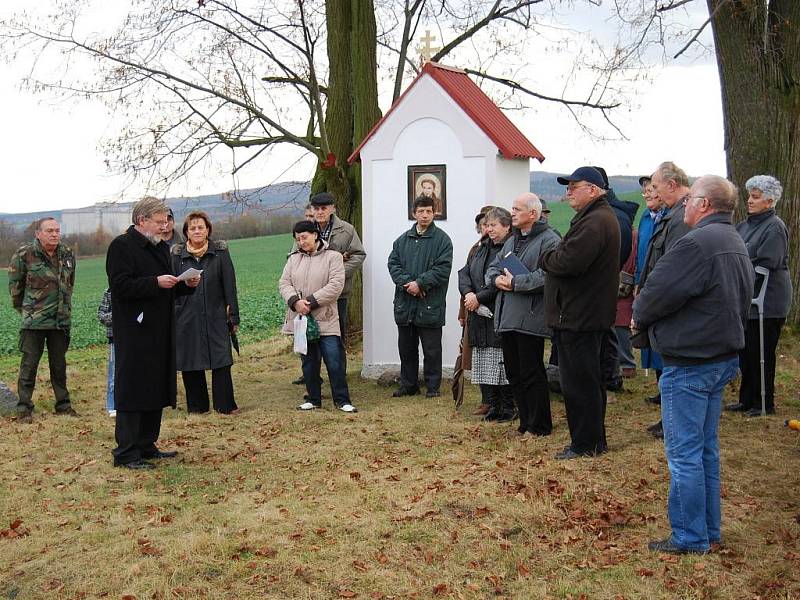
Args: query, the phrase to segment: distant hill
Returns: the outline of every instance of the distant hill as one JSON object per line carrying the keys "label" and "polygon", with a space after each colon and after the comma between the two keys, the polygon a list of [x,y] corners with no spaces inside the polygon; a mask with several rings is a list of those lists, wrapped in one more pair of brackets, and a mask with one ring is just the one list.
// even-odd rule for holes
{"label": "distant hill", "polygon": [[[565,173],[554,173],[542,171],[532,171],[530,174],[530,190],[534,192],[541,197],[548,201],[554,201],[562,199],[565,194],[565,187],[559,184],[555,178],[565,175]],[[638,183],[639,175],[634,176],[624,175],[613,175],[609,177],[610,186],[618,196],[630,192],[640,192],[640,187]]]}
{"label": "distant hill", "polygon": [[[173,210],[177,221],[181,221],[185,215],[194,210],[202,210],[208,213],[212,220],[218,220],[241,214],[250,214],[254,216],[264,216],[270,214],[300,214],[307,201],[310,187],[309,183],[296,181],[269,185],[265,187],[191,197],[168,198],[166,202]],[[530,174],[530,189],[546,200],[553,201],[563,198],[565,188],[557,183],[556,177],[564,174],[533,170]],[[22,213],[0,213],[0,219],[19,229],[25,228],[34,220],[47,216],[52,216],[61,222],[64,211],[59,210]],[[639,191],[638,176],[615,175],[610,177],[610,186],[619,194]]]}
{"label": "distant hill", "polygon": [[[166,198],[166,202],[173,210],[177,221],[181,222],[185,215],[194,210],[202,210],[209,214],[212,221],[224,219],[231,216],[246,214],[263,217],[268,214],[301,214],[307,201],[310,187],[309,182],[284,182],[263,187],[191,197]],[[33,221],[46,216],[52,216],[62,222],[64,212],[82,209],[65,209],[63,210],[41,211],[25,213],[0,213],[0,219],[19,229],[25,228]],[[119,206],[132,206],[133,202],[119,204]]]}

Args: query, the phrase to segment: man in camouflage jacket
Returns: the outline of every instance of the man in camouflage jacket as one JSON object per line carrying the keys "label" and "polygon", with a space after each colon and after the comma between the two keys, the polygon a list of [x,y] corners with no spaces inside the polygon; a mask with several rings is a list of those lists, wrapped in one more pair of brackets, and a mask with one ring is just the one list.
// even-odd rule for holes
{"label": "man in camouflage jacket", "polygon": [[55,413],[76,416],[71,404],[66,382],[66,352],[69,346],[71,317],[71,300],[75,275],[75,260],[72,251],[60,242],[61,236],[59,223],[50,216],[38,221],[34,241],[19,248],[12,257],[9,269],[9,290],[13,306],[22,316],[19,346],[22,355],[18,383],[18,419],[22,422],[31,422],[34,408],[32,398],[38,366],[46,342],[48,351],[51,382],[55,396]]}

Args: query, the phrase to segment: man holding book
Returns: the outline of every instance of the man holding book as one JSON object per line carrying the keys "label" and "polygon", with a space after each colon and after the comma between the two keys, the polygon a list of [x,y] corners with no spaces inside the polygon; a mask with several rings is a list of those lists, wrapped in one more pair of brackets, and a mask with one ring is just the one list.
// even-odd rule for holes
{"label": "man holding book", "polygon": [[541,253],[558,245],[560,238],[546,222],[541,221],[542,207],[540,199],[534,193],[523,193],[514,200],[511,211],[513,231],[486,273],[486,283],[498,290],[494,313],[495,329],[500,334],[506,375],[512,388],[520,419],[518,430],[520,435],[530,434],[537,436],[550,435],[552,428],[549,392],[543,359],[545,339],[551,334],[545,323],[543,294],[545,277],[538,264]]}

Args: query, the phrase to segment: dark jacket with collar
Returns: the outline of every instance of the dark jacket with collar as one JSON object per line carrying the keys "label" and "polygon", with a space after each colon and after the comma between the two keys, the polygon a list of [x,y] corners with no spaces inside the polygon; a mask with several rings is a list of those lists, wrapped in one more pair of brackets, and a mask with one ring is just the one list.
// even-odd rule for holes
{"label": "dark jacket with collar", "polygon": [[[776,214],[774,208],[760,214],[751,216],[745,221],[735,227],[745,242],[752,265],[764,267],[770,270],[764,304],[764,318],[785,318],[790,310],[792,298],[792,285],[788,267],[788,231],[786,225]],[[753,297],[757,296],[762,283],[762,276],[757,275]],[[749,319],[758,319],[758,308],[753,304],[750,309]]]}
{"label": "dark jacket with collar", "polygon": [[633,244],[633,223],[639,206],[636,202],[620,200],[615,194],[613,189],[609,189],[605,197],[617,217],[620,229],[620,253],[619,257],[621,270],[628,259],[630,255]]}
{"label": "dark jacket with collar", "polygon": [[[453,247],[448,235],[432,223],[424,233],[419,234],[415,224],[395,240],[393,247],[388,259],[388,269],[392,280],[396,286],[394,298],[394,321],[399,325],[413,324],[422,327],[441,327],[445,325],[446,297],[453,256]],[[416,297],[406,292],[403,286],[415,280],[425,295]]]}
{"label": "dark jacket with collar", "polygon": [[220,368],[233,364],[227,310],[230,305],[230,320],[233,325],[239,325],[239,312],[235,273],[226,242],[221,240],[209,240],[207,252],[198,261],[186,248],[186,244],[180,242],[171,248],[172,269],[176,276],[191,268],[203,270],[201,281],[194,294],[177,298],[175,304],[177,339],[177,369],[183,371],[195,371]]}
{"label": "dark jacket with collar", "polygon": [[[495,243],[487,236],[482,238],[475,248],[469,253],[466,265],[458,271],[458,283],[459,291],[462,297],[471,292],[475,293],[479,303],[494,312],[497,289],[485,283],[485,275],[489,266],[503,246],[503,242]],[[469,342],[471,347],[500,347],[500,341],[494,331],[494,323],[492,318],[484,317],[470,311],[466,311],[466,320]]]}
{"label": "dark jacket with collar", "polygon": [[639,329],[648,329],[652,347],[661,354],[666,365],[685,365],[718,362],[735,356],[744,345],[744,325],[749,310],[754,282],[754,273],[744,243],[733,227],[730,213],[715,213],[701,220],[694,229],[679,240],[658,262],[634,303],[633,319]]}
{"label": "dark jacket with collar", "polygon": [[182,281],[170,289],[159,288],[157,276],[173,273],[167,244],[162,241],[154,245],[131,225],[126,232],[112,241],[107,252],[106,267],[111,295],[113,321],[112,325],[115,348],[115,407],[123,411],[152,411],[176,405],[176,373],[174,299],[178,296],[195,292]]}
{"label": "dark jacket with collar", "polygon": [[570,222],[570,228],[558,245],[542,253],[539,264],[546,274],[544,296],[546,323],[549,328],[576,331],[598,331],[610,329],[615,320],[619,281],[620,228],[615,214],[603,196],[590,203],[576,214]]}
{"label": "dark jacket with collar", "polygon": [[[512,280],[513,291],[499,291],[495,306],[494,326],[498,333],[510,331],[543,337],[549,337],[552,333],[545,323],[544,299],[545,275],[539,265],[539,258],[544,251],[555,248],[560,243],[560,237],[547,223],[536,222],[528,234],[530,238],[520,250],[518,258],[529,269],[529,273],[515,276]],[[495,290],[494,280],[503,273],[500,264],[503,257],[512,252],[521,234],[516,228],[513,235],[507,239],[498,256],[489,267],[486,274],[486,281]]]}
{"label": "dark jacket with collar", "polygon": [[650,239],[642,273],[638,284],[640,288],[644,286],[650,273],[663,255],[673,247],[676,242],[692,230],[684,221],[685,208],[682,198],[670,209],[665,212],[655,227]]}

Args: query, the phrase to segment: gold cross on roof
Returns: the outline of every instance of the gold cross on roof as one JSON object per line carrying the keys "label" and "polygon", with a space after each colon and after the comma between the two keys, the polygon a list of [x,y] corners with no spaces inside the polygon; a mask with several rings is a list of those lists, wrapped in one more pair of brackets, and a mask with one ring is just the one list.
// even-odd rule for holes
{"label": "gold cross on roof", "polygon": [[431,46],[431,42],[435,41],[438,37],[432,36],[430,30],[426,30],[426,34],[420,40],[421,43],[415,47],[420,54],[420,66],[430,61],[435,52],[441,49],[440,47]]}

